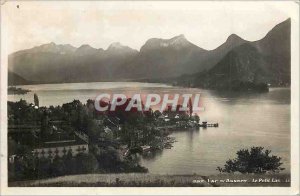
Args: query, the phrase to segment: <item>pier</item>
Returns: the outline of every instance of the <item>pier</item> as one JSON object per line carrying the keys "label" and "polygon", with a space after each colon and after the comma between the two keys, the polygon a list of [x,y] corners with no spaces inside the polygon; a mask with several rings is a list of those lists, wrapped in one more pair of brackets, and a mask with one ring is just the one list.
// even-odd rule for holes
{"label": "pier", "polygon": [[217,123],[212,123],[202,122],[202,124],[199,124],[199,127],[207,128],[208,127],[217,127],[220,125]]}

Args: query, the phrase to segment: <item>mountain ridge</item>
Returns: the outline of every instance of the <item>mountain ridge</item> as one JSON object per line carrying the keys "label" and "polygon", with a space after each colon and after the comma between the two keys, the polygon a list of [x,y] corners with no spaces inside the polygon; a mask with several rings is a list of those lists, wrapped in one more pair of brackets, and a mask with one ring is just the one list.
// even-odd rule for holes
{"label": "mountain ridge", "polygon": [[290,18],[282,23],[278,24],[273,28],[260,40],[252,42],[246,41],[240,45],[235,47],[227,53],[219,62],[206,72],[201,72],[187,76],[173,79],[178,85],[191,86],[214,89],[227,89],[235,88],[240,89],[245,87],[245,83],[247,87],[255,85],[266,84],[270,84],[273,86],[290,86],[290,72],[291,71],[290,64]]}
{"label": "mountain ridge", "polygon": [[[211,69],[215,66],[230,52],[234,49],[244,44],[248,44],[252,45],[268,64],[264,65],[275,77],[279,77],[286,82],[290,74],[290,47],[288,43],[290,40],[290,18],[274,27],[261,39],[253,42],[247,41],[235,34],[231,34],[224,43],[212,50],[206,50],[198,46],[187,40],[183,34],[168,39],[154,38],[148,39],[139,51],[123,45],[118,42],[113,43],[105,50],[101,48],[97,49],[87,45],[82,45],[77,48],[68,44],[61,44],[49,43],[34,47],[30,49],[18,51],[9,55],[9,70],[30,81],[35,81],[39,83],[78,82],[117,81],[147,79],[172,78],[197,73],[205,72]],[[281,73],[287,76],[280,76]]]}

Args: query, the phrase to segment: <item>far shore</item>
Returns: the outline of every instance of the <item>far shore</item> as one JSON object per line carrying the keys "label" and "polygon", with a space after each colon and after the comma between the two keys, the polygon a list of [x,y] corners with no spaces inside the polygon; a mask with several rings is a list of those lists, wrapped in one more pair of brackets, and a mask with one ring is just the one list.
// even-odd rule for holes
{"label": "far shore", "polygon": [[9,86],[8,89],[8,95],[15,94],[19,94],[17,95],[22,94],[23,95],[24,94],[28,94],[26,93],[30,92],[30,90],[21,88],[17,88],[16,86]]}
{"label": "far shore", "polygon": [[[23,86],[38,85],[57,84],[67,84],[90,83],[108,83],[121,82],[140,83],[145,83],[158,84],[162,84],[170,86],[174,86],[188,88],[202,88],[196,86],[190,87],[182,85],[176,84],[176,85],[171,82],[173,79],[174,78],[168,78],[171,81],[164,80],[162,81],[158,80],[150,80],[146,78],[141,78],[143,79],[126,79],[112,80],[106,79],[108,80],[94,81],[61,81],[49,82],[35,81],[31,81],[26,83],[20,84],[8,84],[8,86]],[[291,86],[289,85],[271,85],[270,88],[291,88]],[[207,90],[217,90],[215,89],[207,88]]]}

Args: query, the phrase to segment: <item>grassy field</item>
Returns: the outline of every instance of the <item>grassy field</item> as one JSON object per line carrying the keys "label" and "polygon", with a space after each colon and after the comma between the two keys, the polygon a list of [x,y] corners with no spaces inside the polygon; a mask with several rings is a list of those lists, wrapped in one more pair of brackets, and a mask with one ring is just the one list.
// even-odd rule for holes
{"label": "grassy field", "polygon": [[223,174],[211,176],[191,175],[159,175],[149,174],[132,173],[128,174],[88,174],[65,176],[47,179],[29,181],[9,182],[10,187],[85,187],[188,187],[227,187],[260,186],[285,187],[290,186],[290,175],[286,174],[255,175],[249,174],[245,175],[239,174]]}

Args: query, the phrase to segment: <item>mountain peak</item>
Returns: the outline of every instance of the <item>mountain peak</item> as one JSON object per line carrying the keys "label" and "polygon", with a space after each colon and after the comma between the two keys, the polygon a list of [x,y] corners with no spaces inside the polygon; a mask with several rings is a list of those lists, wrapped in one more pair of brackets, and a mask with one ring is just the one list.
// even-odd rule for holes
{"label": "mountain peak", "polygon": [[37,48],[39,47],[42,48],[48,48],[52,47],[50,48],[57,46],[54,42],[50,42],[50,43],[43,44],[39,46],[34,47]]}
{"label": "mountain peak", "polygon": [[242,38],[235,34],[231,34],[227,39],[226,42],[240,41],[243,40]]}
{"label": "mountain peak", "polygon": [[96,53],[97,53],[98,50],[94,48],[87,44],[85,44],[81,45],[78,49],[77,47],[76,53],[82,56],[83,55],[92,55]]}
{"label": "mountain peak", "polygon": [[106,51],[110,54],[134,54],[138,52],[138,51],[135,50],[127,46],[122,45],[120,42],[112,42],[114,43],[110,44]]}
{"label": "mountain peak", "polygon": [[51,43],[45,44],[43,45],[49,45],[53,46],[57,45],[53,42],[49,42]]}
{"label": "mountain peak", "polygon": [[144,46],[142,46],[141,50],[153,49],[162,48],[173,48],[177,49],[184,48],[188,46],[193,45],[193,44],[188,41],[183,34],[181,34],[179,35],[169,39],[166,39],[152,38],[147,41]]}
{"label": "mountain peak", "polygon": [[188,45],[191,43],[185,38],[186,37],[182,34],[179,35],[172,38],[168,41],[171,46],[176,46],[178,47],[183,46],[183,47]]}
{"label": "mountain peak", "polygon": [[182,39],[186,40],[185,35],[183,34],[181,34],[172,38],[170,39]]}
{"label": "mountain peak", "polygon": [[112,42],[114,43],[110,44],[107,50],[108,50],[123,49],[127,47],[125,46],[124,46],[119,42]]}
{"label": "mountain peak", "polygon": [[93,48],[89,45],[88,44],[84,44],[82,45],[77,49],[89,49],[87,48],[91,49],[89,48],[95,49]]}
{"label": "mountain peak", "polygon": [[40,45],[33,48],[32,52],[43,52],[56,53],[63,54],[75,52],[76,48],[69,44],[57,44],[53,42],[51,42],[49,43]]}

